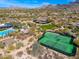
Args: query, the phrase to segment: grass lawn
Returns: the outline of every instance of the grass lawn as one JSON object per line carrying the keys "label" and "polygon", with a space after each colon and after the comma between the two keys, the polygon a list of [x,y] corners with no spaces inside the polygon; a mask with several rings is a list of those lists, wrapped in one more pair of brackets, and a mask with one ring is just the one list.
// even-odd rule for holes
{"label": "grass lawn", "polygon": [[53,29],[57,27],[56,25],[52,24],[48,24],[44,25],[39,26],[44,30]]}
{"label": "grass lawn", "polygon": [[0,29],[0,31],[7,30],[5,29]]}

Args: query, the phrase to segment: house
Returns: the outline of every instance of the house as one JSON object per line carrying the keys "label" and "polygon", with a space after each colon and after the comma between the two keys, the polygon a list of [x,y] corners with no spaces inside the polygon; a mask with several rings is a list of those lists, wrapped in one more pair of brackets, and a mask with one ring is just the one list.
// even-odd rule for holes
{"label": "house", "polygon": [[79,27],[79,22],[75,22],[77,23],[74,23],[74,26]]}
{"label": "house", "polygon": [[49,23],[48,18],[49,17],[40,17],[36,19],[32,19],[34,20],[32,21],[40,24],[45,24]]}
{"label": "house", "polygon": [[4,23],[6,24],[1,24],[0,27],[0,29],[6,28],[10,28],[14,26],[10,23]]}
{"label": "house", "polygon": [[29,33],[29,29],[27,28],[25,29],[20,29],[21,32],[24,33],[28,34]]}

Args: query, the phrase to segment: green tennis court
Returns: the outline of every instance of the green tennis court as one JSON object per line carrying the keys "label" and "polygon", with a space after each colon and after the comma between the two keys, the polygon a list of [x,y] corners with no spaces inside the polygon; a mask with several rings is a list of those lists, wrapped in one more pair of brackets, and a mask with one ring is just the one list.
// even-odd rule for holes
{"label": "green tennis court", "polygon": [[70,56],[75,55],[76,51],[76,47],[70,42],[72,42],[72,38],[69,36],[67,36],[55,33],[49,32],[45,32],[43,36],[40,38],[39,39],[39,43],[49,48],[53,49],[57,51],[65,54]]}

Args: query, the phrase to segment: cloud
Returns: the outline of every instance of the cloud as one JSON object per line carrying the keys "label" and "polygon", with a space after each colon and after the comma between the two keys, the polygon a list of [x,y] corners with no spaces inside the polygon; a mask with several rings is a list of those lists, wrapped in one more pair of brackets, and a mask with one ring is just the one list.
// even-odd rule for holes
{"label": "cloud", "polygon": [[45,2],[43,2],[42,5],[49,5],[51,3]]}

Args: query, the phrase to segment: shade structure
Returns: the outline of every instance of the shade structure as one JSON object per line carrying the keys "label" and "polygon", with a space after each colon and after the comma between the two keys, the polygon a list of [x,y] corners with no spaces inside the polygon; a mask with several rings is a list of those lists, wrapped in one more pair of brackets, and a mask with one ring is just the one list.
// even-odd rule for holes
{"label": "shade structure", "polygon": [[38,40],[40,44],[46,46],[48,48],[50,48],[62,53],[70,56],[75,55],[76,51],[76,49],[75,45],[72,44],[73,40],[73,38],[69,36],[63,35],[57,33],[49,32],[45,32],[41,38],[38,39],[40,40]]}

